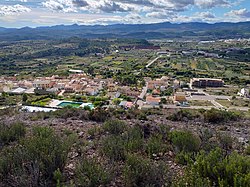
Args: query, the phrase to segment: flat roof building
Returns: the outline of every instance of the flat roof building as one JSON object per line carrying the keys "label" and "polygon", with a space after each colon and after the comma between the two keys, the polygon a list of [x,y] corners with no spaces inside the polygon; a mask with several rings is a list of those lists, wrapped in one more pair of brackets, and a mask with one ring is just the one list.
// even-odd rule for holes
{"label": "flat roof building", "polygon": [[224,81],[221,79],[205,78],[194,78],[190,80],[190,86],[193,87],[223,87],[224,85]]}

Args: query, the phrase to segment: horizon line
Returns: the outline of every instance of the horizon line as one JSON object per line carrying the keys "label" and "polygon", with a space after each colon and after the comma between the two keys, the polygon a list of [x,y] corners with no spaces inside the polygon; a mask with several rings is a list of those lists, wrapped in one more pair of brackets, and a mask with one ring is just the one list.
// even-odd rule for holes
{"label": "horizon line", "polygon": [[0,28],[9,29],[19,29],[28,28],[33,29],[45,27],[49,27],[64,26],[75,26],[73,25],[82,26],[88,26],[92,27],[97,26],[105,26],[122,25],[149,25],[160,24],[167,23],[175,25],[185,24],[196,23],[212,25],[216,24],[225,23],[230,23],[234,24],[241,23],[250,23],[250,21],[235,21],[237,22],[230,21],[232,22],[228,21],[212,22],[201,22],[197,21],[185,22],[175,22],[163,21],[165,22],[161,22],[143,23],[119,23],[101,24],[81,24],[77,23],[69,24],[64,24],[46,25],[37,26],[33,27],[29,26],[17,27],[0,27]]}

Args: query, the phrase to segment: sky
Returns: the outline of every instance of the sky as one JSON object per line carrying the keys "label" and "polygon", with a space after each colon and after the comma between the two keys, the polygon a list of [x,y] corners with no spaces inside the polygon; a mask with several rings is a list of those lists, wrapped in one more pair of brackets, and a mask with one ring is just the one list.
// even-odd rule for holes
{"label": "sky", "polygon": [[23,27],[34,27],[43,26],[79,24],[80,25],[92,25],[99,24],[104,25],[121,23],[128,24],[154,23],[163,22],[181,23],[184,22],[206,22],[210,23],[221,22],[235,22],[250,21],[250,0],[0,0],[0,27],[18,28]]}

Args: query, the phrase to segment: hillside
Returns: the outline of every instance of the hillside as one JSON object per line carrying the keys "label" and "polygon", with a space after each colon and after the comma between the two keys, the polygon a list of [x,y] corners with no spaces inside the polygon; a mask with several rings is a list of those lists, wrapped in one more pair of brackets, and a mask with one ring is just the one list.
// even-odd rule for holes
{"label": "hillside", "polygon": [[176,111],[152,110],[146,112],[135,110],[112,110],[108,111],[98,110],[93,111],[75,110],[71,108],[49,113],[33,113],[19,112],[12,109],[0,110],[1,129],[0,134],[0,186],[124,186],[170,186],[174,187],[181,186],[212,186],[218,186],[222,184],[226,186],[249,186],[249,177],[250,165],[249,158],[250,150],[242,140],[248,139],[249,125],[249,119],[236,113],[216,110],[202,111],[190,111],[184,110]]}
{"label": "hillside", "polygon": [[73,24],[75,25],[60,25],[49,27],[42,27],[32,28],[26,27],[19,29],[11,28],[0,28],[0,40],[4,41],[27,40],[55,39],[67,38],[75,36],[85,38],[132,38],[155,39],[160,39],[169,38],[173,39],[176,38],[183,39],[191,37],[195,39],[210,39],[233,38],[249,38],[250,36],[249,29],[250,31],[250,22],[228,23],[217,23],[213,24],[193,22],[194,23],[187,23],[175,24],[167,22],[162,23],[148,24],[121,24],[102,26],[104,25],[98,25],[90,26]]}

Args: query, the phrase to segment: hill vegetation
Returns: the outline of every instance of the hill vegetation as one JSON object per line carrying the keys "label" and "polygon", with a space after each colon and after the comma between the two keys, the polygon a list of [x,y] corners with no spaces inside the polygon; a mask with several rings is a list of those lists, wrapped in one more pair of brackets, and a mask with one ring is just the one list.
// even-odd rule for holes
{"label": "hill vegetation", "polygon": [[[227,117],[234,115],[230,113],[221,113],[217,110],[205,112],[201,111],[193,111],[198,114],[191,118],[186,115],[190,120],[188,125],[181,121],[176,125],[176,119],[170,116],[181,114],[173,111],[171,115],[159,110],[140,111],[136,110],[109,110],[101,113],[67,108],[59,111],[47,113],[25,113],[12,110],[1,110],[0,157],[0,186],[7,186],[127,186],[208,186],[221,186],[246,187],[250,185],[250,165],[249,148],[237,141],[236,137],[232,130],[230,135],[224,129],[229,125],[230,127],[237,126],[238,131],[249,129],[248,125],[238,126],[234,119]],[[217,119],[217,115],[225,119],[220,121],[212,120],[208,123],[203,118],[209,114],[209,119]],[[157,120],[166,118],[169,115],[169,119],[160,124]],[[249,119],[244,116],[238,119],[240,123]],[[146,119],[142,120],[136,119],[142,115],[147,115]],[[199,127],[194,125],[200,121]],[[110,114],[114,114],[110,120]]]}

